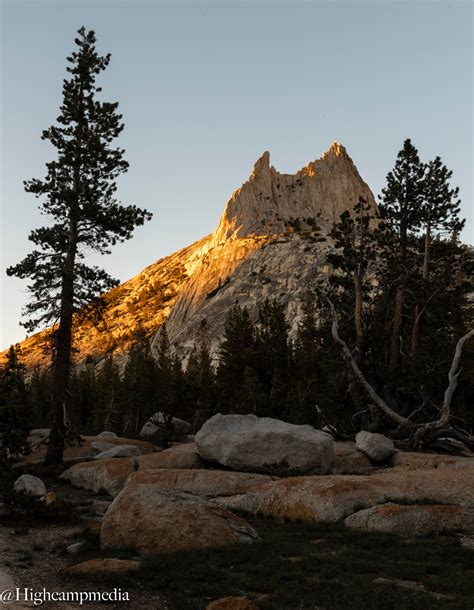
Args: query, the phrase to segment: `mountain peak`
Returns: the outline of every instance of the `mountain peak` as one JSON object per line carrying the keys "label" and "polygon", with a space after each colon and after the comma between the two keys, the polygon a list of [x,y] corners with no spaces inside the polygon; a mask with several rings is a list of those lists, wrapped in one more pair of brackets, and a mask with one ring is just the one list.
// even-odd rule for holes
{"label": "mountain peak", "polygon": [[251,177],[255,178],[265,172],[270,171],[270,155],[269,151],[264,151],[263,153],[255,163],[253,169]]}
{"label": "mountain peak", "polygon": [[346,209],[351,209],[362,195],[375,206],[374,198],[369,188],[363,181],[343,145],[335,141],[331,146],[321,157],[294,174],[282,174],[270,165],[270,153],[266,150],[254,165],[252,173],[247,181],[233,193],[227,205],[212,239],[212,246],[224,243],[229,240],[251,236],[269,236],[285,232],[299,219],[310,219],[311,224],[318,217],[323,226],[330,227]]}

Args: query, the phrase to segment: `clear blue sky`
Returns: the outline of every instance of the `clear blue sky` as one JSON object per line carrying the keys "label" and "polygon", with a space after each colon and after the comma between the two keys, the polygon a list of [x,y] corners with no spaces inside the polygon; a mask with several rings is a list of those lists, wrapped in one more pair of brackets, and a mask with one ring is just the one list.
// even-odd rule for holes
{"label": "clear blue sky", "polygon": [[153,210],[154,220],[138,230],[131,241],[114,249],[113,255],[96,260],[121,281],[128,279],[147,265],[209,233],[214,228],[230,194],[246,179],[256,158],[267,148],[271,153],[271,163],[282,172],[293,172],[321,155],[335,139],[344,144],[373,193],[378,194],[405,138],[411,137],[425,162],[439,154],[454,173],[454,183],[460,187],[464,214],[469,220],[463,239],[474,243],[472,196],[473,10],[471,1],[442,2],[414,1],[342,2],[255,1],[185,2],[1,0],[1,81],[2,311],[1,348],[26,336],[19,324],[21,307],[27,299],[26,282],[6,276],[3,268],[20,260],[34,246],[26,239],[30,230],[45,221],[37,211],[37,199],[23,192],[22,180],[45,176],[44,164],[52,158],[53,149],[40,139],[41,131],[53,123],[58,114],[67,55],[72,51],[75,32],[82,24],[97,32],[99,52],[112,52],[112,62],[101,78],[105,99],[119,102],[126,126],[121,139],[131,169],[119,182],[120,199]]}

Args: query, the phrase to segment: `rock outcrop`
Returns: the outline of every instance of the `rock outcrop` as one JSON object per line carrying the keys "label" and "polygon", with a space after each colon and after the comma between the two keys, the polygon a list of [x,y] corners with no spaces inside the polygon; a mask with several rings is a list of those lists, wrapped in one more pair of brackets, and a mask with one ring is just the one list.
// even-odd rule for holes
{"label": "rock outcrop", "polygon": [[341,475],[311,476],[289,478],[264,484],[245,494],[232,497],[219,499],[219,504],[231,510],[239,510],[252,514],[311,523],[324,522],[337,522],[360,510],[391,502],[397,504],[448,504],[470,509],[474,509],[474,488],[466,483],[474,476],[474,460],[465,458],[465,468],[447,467],[443,468],[407,471],[402,467],[377,471],[369,476]]}
{"label": "rock outcrop", "polygon": [[344,523],[346,527],[353,529],[391,533],[409,537],[454,532],[470,533],[474,532],[474,509],[455,505],[433,505],[427,504],[401,505],[389,502],[382,505],[376,506],[356,512],[345,519]]}
{"label": "rock outcrop", "polygon": [[71,576],[84,578],[99,579],[112,576],[116,577],[125,574],[138,571],[140,567],[140,562],[136,560],[129,560],[109,558],[102,558],[98,559],[91,559],[69,567],[65,572]]}
{"label": "rock outcrop", "polygon": [[100,452],[100,453],[95,456],[95,459],[100,460],[123,458],[137,456],[141,455],[139,448],[135,445],[125,444],[127,445],[117,445]]}
{"label": "rock outcrop", "polygon": [[206,498],[210,498],[235,495],[245,493],[260,485],[271,481],[271,476],[260,474],[214,470],[194,470],[164,469],[144,470],[140,469],[127,477],[126,486],[135,485],[154,485],[162,489],[173,490],[194,494]]}
{"label": "rock outcrop", "polygon": [[140,469],[153,469],[157,468],[168,469],[194,469],[205,468],[206,464],[199,455],[195,443],[190,443],[175,446],[157,453],[152,453],[139,457],[137,461]]}
{"label": "rock outcrop", "polygon": [[100,460],[76,464],[62,473],[60,478],[69,481],[73,486],[88,489],[98,493],[105,492],[112,496],[116,496],[122,489],[128,476],[137,468],[136,458],[131,457],[129,458],[114,458],[106,460]]}
{"label": "rock outcrop", "polygon": [[216,462],[233,470],[269,473],[277,475],[291,475],[309,473],[325,474],[331,469],[335,461],[334,441],[331,436],[308,425],[295,425],[271,418],[260,418],[254,415],[227,415],[217,414],[208,420],[196,435],[195,442],[200,455],[205,461]]}
{"label": "rock outcrop", "polygon": [[[237,302],[247,307],[252,318],[256,317],[258,306],[267,297],[279,297],[285,305],[293,332],[301,317],[307,287],[322,273],[328,273],[327,255],[332,248],[328,233],[343,212],[353,207],[362,195],[376,209],[376,204],[369,188],[363,181],[343,146],[335,142],[324,155],[295,174],[280,174],[270,163],[269,153],[265,152],[256,163],[249,179],[231,197],[215,231],[210,237],[202,263],[194,272],[180,293],[166,323],[167,332],[172,343],[184,357],[190,353],[195,340],[205,333],[212,351],[222,333],[228,308]],[[159,342],[159,333],[154,341],[155,349]]]}

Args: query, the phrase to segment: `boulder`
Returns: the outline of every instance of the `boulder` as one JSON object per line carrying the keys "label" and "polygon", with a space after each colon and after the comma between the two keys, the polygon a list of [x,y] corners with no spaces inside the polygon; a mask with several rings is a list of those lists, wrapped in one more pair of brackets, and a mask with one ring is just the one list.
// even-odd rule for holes
{"label": "boulder", "polygon": [[468,508],[474,508],[474,487],[472,483],[474,471],[467,468],[456,470],[444,468],[411,471],[409,477],[404,469],[393,469],[378,470],[373,475],[335,475],[296,477],[263,484],[244,494],[214,500],[220,505],[233,510],[241,510],[254,515],[260,514],[277,518],[310,523],[323,522],[337,522],[360,510],[389,502],[398,503],[427,503],[456,505]]}
{"label": "boulder", "polygon": [[334,442],[331,436],[308,425],[300,426],[269,418],[259,418],[254,415],[227,415],[217,414],[208,420],[196,435],[196,446],[201,457],[206,461],[217,462],[234,470],[291,475],[309,473],[326,474],[335,462]]}
{"label": "boulder", "polygon": [[165,414],[161,412],[157,412],[145,423],[139,435],[142,439],[159,440],[163,438],[170,438],[188,435],[192,427],[189,423],[181,419],[173,417],[169,423]]}
{"label": "boulder", "polygon": [[92,449],[99,452],[103,452],[116,446],[112,443],[102,441],[98,441],[96,442],[91,442],[90,445]]}
{"label": "boulder", "polygon": [[356,436],[356,446],[358,450],[362,452],[375,462],[384,462],[394,453],[395,449],[393,441],[383,435],[377,433],[373,433],[365,431],[361,431]]}
{"label": "boulder", "polygon": [[117,438],[117,434],[113,433],[115,432],[108,431],[104,431],[96,435],[100,438],[106,437],[109,438]]}
{"label": "boulder", "polygon": [[355,443],[351,442],[334,442],[335,452],[335,463],[333,471],[334,474],[365,474],[375,469],[374,468],[368,457],[357,449]]}
{"label": "boulder", "polygon": [[246,597],[241,597],[231,596],[229,597],[221,598],[214,601],[207,605],[206,610],[259,610],[257,606]]}
{"label": "boulder", "polygon": [[17,479],[14,484],[14,490],[18,493],[23,493],[35,497],[39,498],[45,495],[47,490],[45,484],[40,478],[33,475],[24,474]]}
{"label": "boulder", "polygon": [[80,554],[84,552],[88,548],[87,544],[83,541],[79,541],[79,542],[74,543],[66,547],[67,552],[70,554]]}
{"label": "boulder", "polygon": [[199,497],[190,494],[162,489],[155,485],[128,485],[113,501],[103,520],[100,539],[102,549],[115,549],[126,545],[141,553],[153,554],[170,553],[177,551],[222,546],[239,542],[251,542],[257,539],[257,533],[245,520]]}
{"label": "boulder", "polygon": [[50,432],[50,428],[41,428],[39,429],[34,429],[30,431],[27,441],[30,445],[33,444],[39,443],[45,440],[49,436]]}
{"label": "boulder", "polygon": [[177,445],[162,451],[141,456],[138,460],[140,469],[161,468],[182,469],[194,469],[205,468],[206,464],[199,455],[196,447],[194,443]]}
{"label": "boulder", "polygon": [[101,460],[121,458],[131,457],[141,455],[140,449],[135,445],[116,445],[98,454],[95,458],[97,460]]}
{"label": "boulder", "polygon": [[194,494],[202,497],[211,498],[219,496],[228,496],[245,493],[263,483],[271,481],[271,476],[261,474],[211,470],[184,470],[162,469],[146,470],[140,469],[127,477],[126,486],[132,485],[153,484],[163,489],[174,490]]}
{"label": "boulder", "polygon": [[135,471],[137,465],[134,457],[130,458],[115,458],[107,460],[101,460],[76,464],[61,474],[60,478],[68,481],[75,486],[91,490],[97,493],[104,491],[112,496],[116,496],[122,489],[129,474]]}
{"label": "boulder", "polygon": [[138,571],[140,567],[140,562],[136,560],[125,560],[109,558],[104,558],[100,559],[91,559],[69,567],[66,571],[67,574],[72,576],[96,579],[105,576],[120,576],[121,574]]}
{"label": "boulder", "polygon": [[361,510],[347,517],[344,522],[345,526],[351,529],[365,530],[396,534],[407,537],[445,533],[454,531],[465,533],[474,532],[474,509],[453,505],[401,505],[389,502],[385,504]]}

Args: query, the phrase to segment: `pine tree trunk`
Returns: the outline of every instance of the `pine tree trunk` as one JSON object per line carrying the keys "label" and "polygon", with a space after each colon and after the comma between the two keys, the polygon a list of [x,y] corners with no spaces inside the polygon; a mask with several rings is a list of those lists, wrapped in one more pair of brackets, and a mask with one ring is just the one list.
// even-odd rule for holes
{"label": "pine tree trunk", "polygon": [[355,331],[356,332],[355,355],[356,362],[360,365],[363,359],[365,339],[362,318],[362,289],[361,285],[362,283],[359,277],[356,277],[354,286],[355,290],[355,304],[354,309]]}
{"label": "pine tree trunk", "polygon": [[77,246],[77,224],[74,214],[71,213],[69,232],[69,243],[61,292],[61,306],[59,327],[56,333],[55,342],[55,352],[53,366],[53,418],[45,462],[45,464],[57,464],[62,462],[63,457],[65,437],[68,430],[67,417],[68,399],[68,391],[71,360],[73,311],[74,307],[74,269]]}
{"label": "pine tree trunk", "polygon": [[[412,327],[411,345],[411,349],[410,353],[412,358],[415,357],[418,349],[421,331],[421,320],[422,316],[421,312],[422,310],[421,306],[418,302],[415,307],[413,329]],[[431,241],[431,226],[430,219],[428,219],[426,227],[424,243],[424,256],[422,277],[425,287],[427,282],[429,273],[430,239]]]}
{"label": "pine tree trunk", "polygon": [[[354,359],[360,368],[363,368],[363,362],[365,338],[362,320],[362,283],[360,277],[356,275],[354,282],[354,295],[355,299],[354,312],[355,334],[356,338],[355,343]],[[351,398],[354,405],[358,411],[362,410],[363,401],[359,385],[351,367],[348,365],[348,387]]]}
{"label": "pine tree trunk", "polygon": [[392,377],[401,364],[400,337],[402,336],[403,324],[403,315],[404,293],[404,287],[399,285],[396,292],[392,331],[389,367],[389,375]]}

